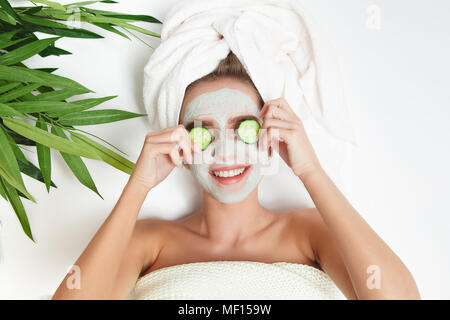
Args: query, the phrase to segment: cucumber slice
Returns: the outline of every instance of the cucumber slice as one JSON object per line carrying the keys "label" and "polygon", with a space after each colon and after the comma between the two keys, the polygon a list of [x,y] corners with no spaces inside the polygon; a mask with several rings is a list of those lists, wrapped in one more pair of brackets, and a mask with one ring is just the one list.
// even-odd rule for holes
{"label": "cucumber slice", "polygon": [[212,136],[208,129],[203,127],[195,127],[190,130],[189,134],[192,140],[203,150],[210,144],[212,140]]}
{"label": "cucumber slice", "polygon": [[245,120],[240,123],[240,124],[238,128],[238,134],[241,140],[247,144],[252,144],[257,142],[258,134],[260,126],[260,124],[255,120]]}

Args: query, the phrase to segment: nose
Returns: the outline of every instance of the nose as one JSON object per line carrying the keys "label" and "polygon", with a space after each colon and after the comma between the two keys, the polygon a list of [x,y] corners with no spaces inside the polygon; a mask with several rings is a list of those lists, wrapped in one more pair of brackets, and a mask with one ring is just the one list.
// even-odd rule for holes
{"label": "nose", "polygon": [[234,163],[236,159],[236,140],[233,135],[233,131],[228,128],[225,132],[221,130],[220,135],[216,140],[214,146],[214,156],[216,163],[220,163],[225,164]]}

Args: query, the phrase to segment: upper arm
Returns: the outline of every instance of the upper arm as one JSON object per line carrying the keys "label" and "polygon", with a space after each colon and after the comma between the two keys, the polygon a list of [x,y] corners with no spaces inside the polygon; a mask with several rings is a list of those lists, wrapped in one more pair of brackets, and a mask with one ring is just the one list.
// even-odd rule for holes
{"label": "upper arm", "polygon": [[307,224],[308,230],[309,245],[311,246],[311,250],[314,254],[315,261],[330,277],[336,285],[346,297],[348,299],[357,299],[357,297],[347,270],[342,258],[328,229],[322,218],[316,208],[310,208],[298,215],[302,221],[301,224]]}
{"label": "upper arm", "polygon": [[112,294],[112,299],[126,299],[133,288],[139,276],[153,264],[157,257],[160,249],[161,237],[160,237],[162,221],[158,219],[147,219],[137,221],[136,225],[131,238],[128,244],[117,275],[115,285]]}

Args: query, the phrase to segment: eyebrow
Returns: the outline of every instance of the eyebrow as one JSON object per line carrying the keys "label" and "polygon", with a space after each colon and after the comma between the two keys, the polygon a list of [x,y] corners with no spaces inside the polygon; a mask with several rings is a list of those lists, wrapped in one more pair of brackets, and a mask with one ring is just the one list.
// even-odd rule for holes
{"label": "eyebrow", "polygon": [[201,121],[201,125],[207,127],[205,126],[211,127],[218,124],[217,123],[217,122],[212,120],[206,119],[194,119],[190,121],[185,125],[185,127],[188,131],[189,130],[194,126],[194,122]]}
{"label": "eyebrow", "polygon": [[[244,120],[254,120],[258,122],[259,122],[259,118],[253,115],[249,114],[245,115],[242,115],[234,117],[228,120],[227,125],[231,125],[233,126],[240,122]],[[193,127],[194,123],[194,121],[200,121],[202,122],[202,126],[207,127],[212,127],[218,123],[214,120],[206,119],[194,119],[190,121],[185,125],[185,129],[189,130]]]}

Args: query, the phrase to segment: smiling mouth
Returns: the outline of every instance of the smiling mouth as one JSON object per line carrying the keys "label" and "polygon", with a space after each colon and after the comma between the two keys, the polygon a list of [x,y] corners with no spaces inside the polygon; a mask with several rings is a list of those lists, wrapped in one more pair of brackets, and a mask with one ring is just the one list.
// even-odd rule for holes
{"label": "smiling mouth", "polygon": [[219,182],[223,184],[233,184],[238,182],[242,180],[247,175],[250,170],[250,165],[237,165],[233,166],[215,168],[209,171],[210,175]]}

